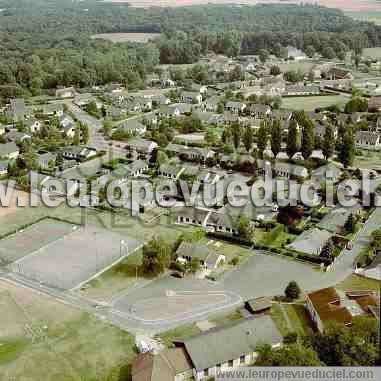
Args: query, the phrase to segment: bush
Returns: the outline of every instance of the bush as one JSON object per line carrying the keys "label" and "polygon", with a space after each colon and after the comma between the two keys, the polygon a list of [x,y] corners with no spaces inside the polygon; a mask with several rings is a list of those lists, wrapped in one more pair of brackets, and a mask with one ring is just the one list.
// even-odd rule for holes
{"label": "bush", "polygon": [[234,266],[238,265],[239,261],[239,257],[237,256],[236,256],[228,263]]}
{"label": "bush", "polygon": [[301,292],[301,291],[298,285],[295,281],[291,281],[288,285],[285,290],[285,294],[288,299],[293,300],[298,298]]}

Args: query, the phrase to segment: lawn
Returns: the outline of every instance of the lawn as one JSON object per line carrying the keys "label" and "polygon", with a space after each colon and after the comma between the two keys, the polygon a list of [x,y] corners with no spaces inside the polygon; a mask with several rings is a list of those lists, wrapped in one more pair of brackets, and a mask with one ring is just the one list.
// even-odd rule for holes
{"label": "lawn", "polygon": [[281,248],[290,243],[297,237],[284,231],[284,226],[279,224],[269,232],[262,235],[262,239],[259,242],[260,245],[265,246],[279,248]]}
{"label": "lawn", "polygon": [[156,336],[165,346],[169,347],[173,346],[173,341],[176,340],[181,340],[186,338],[197,334],[201,332],[201,330],[197,327],[195,323],[191,324],[190,324],[179,327],[160,334]]}
{"label": "lawn", "polygon": [[357,275],[353,274],[337,285],[337,288],[344,291],[372,290],[379,291],[380,291],[381,286],[381,282],[376,280],[370,279]]}
{"label": "lawn", "polygon": [[361,156],[356,155],[354,160],[353,167],[362,169],[366,168],[367,169],[377,169],[375,168],[381,169],[381,153],[379,150],[378,152],[374,151],[369,151],[363,150]]}
{"label": "lawn", "polygon": [[349,101],[348,97],[341,95],[329,95],[325,96],[321,96],[299,97],[288,97],[282,98],[282,108],[287,109],[302,110],[309,111],[313,111],[318,108],[331,106],[332,105],[338,105],[342,107]]}
{"label": "lawn", "polygon": [[0,316],[1,323],[0,330],[0,381],[16,380],[21,381],[116,381],[128,379],[129,366],[136,355],[134,339],[131,335],[119,329],[101,321],[97,318],[68,306],[57,302],[49,297],[38,294],[27,289],[0,282],[0,295],[1,311],[7,311],[7,317]]}
{"label": "lawn", "polygon": [[[296,332],[299,337],[304,336],[312,332],[312,327],[309,319],[308,314],[303,304],[283,304],[284,313],[281,307],[277,304],[273,304],[271,310],[271,315],[274,322],[281,333],[284,336],[291,332]],[[284,314],[285,312],[288,317],[291,327],[289,325]]]}

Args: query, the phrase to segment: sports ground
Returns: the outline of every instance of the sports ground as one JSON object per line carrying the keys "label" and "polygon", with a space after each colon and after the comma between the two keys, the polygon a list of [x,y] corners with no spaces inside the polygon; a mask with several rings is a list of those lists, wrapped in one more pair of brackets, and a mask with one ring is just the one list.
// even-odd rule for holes
{"label": "sports ground", "polygon": [[78,286],[101,273],[118,261],[124,258],[141,246],[142,242],[124,235],[112,232],[93,226],[79,226],[53,219],[45,219],[0,241],[0,260],[7,264],[10,270],[27,278],[45,285],[63,290],[71,289]]}

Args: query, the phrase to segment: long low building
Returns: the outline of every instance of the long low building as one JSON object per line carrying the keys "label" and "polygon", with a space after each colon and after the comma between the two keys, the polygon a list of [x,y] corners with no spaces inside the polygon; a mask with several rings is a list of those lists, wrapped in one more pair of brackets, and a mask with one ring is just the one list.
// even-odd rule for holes
{"label": "long low building", "polygon": [[189,357],[193,367],[195,381],[206,380],[214,376],[219,372],[230,370],[242,366],[247,366],[253,363],[257,356],[256,349],[259,344],[263,343],[267,343],[274,347],[280,347],[283,338],[272,320],[270,316],[261,316],[240,320],[231,324],[215,328],[182,341],[175,342],[176,346],[184,348]]}

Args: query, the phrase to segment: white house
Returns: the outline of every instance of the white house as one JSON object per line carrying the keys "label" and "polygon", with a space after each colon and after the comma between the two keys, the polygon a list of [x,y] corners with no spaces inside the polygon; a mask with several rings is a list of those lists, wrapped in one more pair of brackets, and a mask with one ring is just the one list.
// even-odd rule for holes
{"label": "white house", "polygon": [[376,132],[364,131],[358,131],[356,134],[356,146],[360,148],[376,149],[380,149],[381,147],[381,136],[380,134]]}

